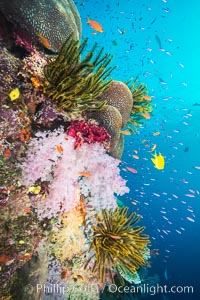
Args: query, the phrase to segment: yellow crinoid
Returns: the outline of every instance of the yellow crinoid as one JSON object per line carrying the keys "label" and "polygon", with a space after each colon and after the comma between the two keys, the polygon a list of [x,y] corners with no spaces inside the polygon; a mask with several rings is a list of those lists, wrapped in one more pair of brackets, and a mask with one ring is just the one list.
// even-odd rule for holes
{"label": "yellow crinoid", "polygon": [[149,243],[149,236],[142,234],[144,227],[132,227],[141,217],[134,212],[127,214],[128,208],[126,207],[117,207],[115,210],[110,209],[110,210],[103,209],[101,215],[97,216],[97,224],[93,228],[93,236],[89,250],[89,258],[85,267],[92,266],[92,271],[97,272],[101,281],[110,280],[112,281],[115,273],[123,284],[124,281],[121,275],[123,273],[119,271],[119,265],[121,270],[125,269],[134,275],[141,266],[149,265],[145,259],[144,254],[146,248]]}

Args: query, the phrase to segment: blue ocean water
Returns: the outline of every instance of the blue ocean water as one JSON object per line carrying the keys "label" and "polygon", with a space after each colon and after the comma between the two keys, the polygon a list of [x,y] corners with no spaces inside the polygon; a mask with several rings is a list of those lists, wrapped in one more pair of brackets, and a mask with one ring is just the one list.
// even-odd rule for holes
{"label": "blue ocean water", "polygon": [[[194,299],[200,299],[200,285],[199,281],[200,259],[200,241],[199,237],[200,219],[199,203],[200,199],[200,157],[200,129],[199,120],[200,108],[199,49],[200,45],[199,36],[200,21],[199,17],[200,7],[199,1],[146,0],[125,0],[121,1],[107,0],[99,1],[89,0],[81,1],[75,1],[82,20],[83,38],[88,37],[91,45],[96,42],[108,52],[114,55],[113,64],[117,66],[112,75],[114,79],[124,81],[132,77],[138,76],[140,81],[146,84],[148,88],[148,93],[152,96],[154,109],[150,120],[146,120],[143,126],[139,128],[136,134],[125,137],[125,150],[122,158],[121,173],[130,189],[130,193],[120,199],[133,210],[142,215],[141,224],[146,226],[146,231],[150,236],[152,247],[160,254],[150,259],[151,267],[148,271],[148,276],[158,275],[160,285],[175,286],[193,286],[193,293],[182,292],[170,293],[158,293],[154,295],[146,294],[145,299],[181,299],[185,300]],[[156,150],[164,155],[166,163],[165,167],[162,171],[155,169],[151,161],[152,156],[150,151],[156,143]],[[94,34],[94,30],[86,23],[88,16],[102,25],[105,32]],[[138,172],[134,174],[124,170],[126,166],[135,168]],[[140,159],[135,159],[131,156],[137,153]],[[153,137],[153,133],[158,131],[162,134]]]}

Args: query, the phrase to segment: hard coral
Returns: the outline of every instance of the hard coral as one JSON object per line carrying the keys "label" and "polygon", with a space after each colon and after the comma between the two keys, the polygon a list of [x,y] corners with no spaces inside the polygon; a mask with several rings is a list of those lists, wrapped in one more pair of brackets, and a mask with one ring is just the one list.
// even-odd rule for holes
{"label": "hard coral", "polygon": [[118,271],[118,265],[122,270],[124,268],[133,274],[142,266],[148,265],[144,257],[144,251],[149,243],[148,235],[141,234],[145,227],[132,227],[141,217],[135,213],[131,213],[127,215],[128,207],[120,208],[118,207],[114,210],[102,210],[102,215],[97,215],[97,225],[93,227],[93,238],[89,250],[90,256],[85,267],[92,263],[94,272],[98,272],[100,279],[103,283],[108,273],[113,282],[113,276],[112,271],[114,270],[117,274],[121,282],[121,283],[125,283],[121,275],[123,273]]}
{"label": "hard coral", "polygon": [[91,111],[86,115],[97,120],[101,125],[105,127],[108,132],[111,136],[111,141],[110,154],[114,157],[120,159],[122,155],[123,151],[123,138],[120,134],[121,127],[124,127],[129,119],[133,105],[133,99],[132,94],[130,90],[127,85],[122,82],[112,80],[110,85],[108,89],[102,92],[98,97],[101,101],[106,100],[107,104],[104,108],[99,111]]}
{"label": "hard coral", "polygon": [[[118,142],[120,135],[120,129],[122,125],[122,117],[119,111],[116,107],[109,105],[104,106],[101,110],[96,111],[92,111],[86,112],[87,119],[88,118],[92,118],[98,121],[100,125],[102,125],[106,130],[111,137],[110,152],[112,153],[114,150]],[[118,158],[120,157],[115,157]]]}
{"label": "hard coral", "polygon": [[53,51],[57,52],[66,38],[71,34],[73,34],[74,39],[79,40],[81,36],[81,26],[80,17],[76,7],[72,0],[52,0],[48,1],[44,0],[37,1],[15,0],[5,1],[7,0],[2,0],[0,9],[3,14],[8,20],[14,24],[15,28],[15,32],[20,32],[23,36],[28,35],[33,43],[37,43],[38,41]]}
{"label": "hard coral", "polygon": [[107,101],[107,104],[117,108],[120,113],[122,117],[122,127],[124,127],[129,119],[133,104],[133,98],[132,94],[130,90],[126,84],[122,82],[113,80],[110,85],[109,89],[100,94],[98,98]]}
{"label": "hard coral", "polygon": [[115,147],[111,152],[110,150],[110,154],[112,157],[120,159],[122,157],[124,148],[124,135],[121,133],[117,143]]}

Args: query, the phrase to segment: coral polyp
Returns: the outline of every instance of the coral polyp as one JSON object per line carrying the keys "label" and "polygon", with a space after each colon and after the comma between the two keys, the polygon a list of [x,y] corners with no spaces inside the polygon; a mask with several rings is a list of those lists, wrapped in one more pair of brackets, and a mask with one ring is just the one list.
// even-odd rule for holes
{"label": "coral polyp", "polygon": [[56,59],[48,64],[44,69],[45,77],[48,83],[47,87],[45,87],[44,92],[48,94],[61,110],[69,112],[80,112],[91,109],[101,109],[107,102],[96,98],[97,96],[108,88],[112,80],[106,80],[109,76],[114,68],[115,67],[108,67],[113,57],[109,54],[102,55],[103,51],[102,47],[95,56],[95,51],[98,45],[95,43],[91,50],[86,55],[82,62],[80,57],[84,50],[87,44],[87,39],[85,39],[81,45],[70,36],[65,42],[61,48],[59,53]]}
{"label": "coral polyp", "polygon": [[103,283],[107,279],[113,281],[114,277],[112,272],[116,273],[122,284],[124,283],[121,270],[127,270],[123,272],[125,273],[129,272],[134,275],[140,267],[148,264],[145,259],[144,254],[146,247],[149,243],[149,236],[142,234],[144,227],[132,227],[141,217],[134,212],[127,214],[128,208],[126,207],[121,208],[119,207],[113,210],[112,209],[108,210],[104,209],[102,211],[102,215],[98,215],[96,219],[97,223],[93,228],[93,236],[89,250],[89,258],[85,267],[87,267],[93,264],[92,271],[97,272],[100,279]]}

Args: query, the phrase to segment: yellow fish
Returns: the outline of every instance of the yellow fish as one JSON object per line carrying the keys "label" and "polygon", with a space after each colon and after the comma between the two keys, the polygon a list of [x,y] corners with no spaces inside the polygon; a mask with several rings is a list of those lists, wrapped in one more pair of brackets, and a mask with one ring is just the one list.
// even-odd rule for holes
{"label": "yellow fish", "polygon": [[20,94],[20,92],[18,88],[16,88],[12,90],[9,94],[10,100],[13,101],[19,98]]}
{"label": "yellow fish", "polygon": [[153,163],[155,168],[159,170],[163,170],[165,165],[165,160],[162,154],[161,153],[157,154],[156,155],[156,151],[155,154],[152,155],[155,157],[151,158],[151,159]]}
{"label": "yellow fish", "polygon": [[30,186],[28,189],[28,193],[32,193],[36,195],[39,194],[41,190],[41,186]]}

